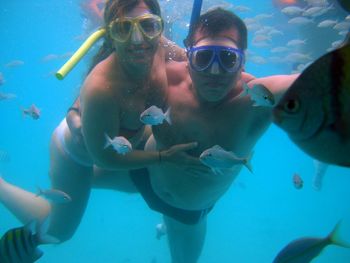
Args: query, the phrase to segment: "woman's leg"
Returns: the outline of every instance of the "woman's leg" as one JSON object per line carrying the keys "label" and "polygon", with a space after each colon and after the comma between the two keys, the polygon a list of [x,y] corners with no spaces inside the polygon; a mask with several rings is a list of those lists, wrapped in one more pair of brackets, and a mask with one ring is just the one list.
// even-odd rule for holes
{"label": "woman's leg", "polygon": [[5,181],[4,179],[0,178],[0,202],[20,221],[24,224],[26,224],[33,220],[43,221],[47,216],[50,213],[51,207],[48,201],[41,197],[33,193],[24,190]]}
{"label": "woman's leg", "polygon": [[60,190],[66,193],[71,197],[72,201],[64,204],[56,204],[52,203],[51,218],[48,233],[58,238],[62,242],[70,239],[73,235],[79,225],[85,211],[90,194],[91,188],[91,183],[93,175],[93,166],[85,166],[80,164],[74,160],[65,152],[62,149],[61,143],[54,133],[51,143],[50,152],[51,159],[50,176],[52,188]]}
{"label": "woman's leg", "polygon": [[125,170],[113,171],[103,169],[95,166],[94,169],[94,175],[92,181],[92,188],[105,189],[109,189],[123,192],[132,193],[136,193],[138,192],[136,188],[129,175],[129,170]]}
{"label": "woman's leg", "polygon": [[10,184],[0,178],[0,202],[4,204],[24,225],[33,220],[39,220],[41,221],[50,215],[50,220],[48,234],[52,235],[57,238],[62,242],[71,238],[78,226],[84,213],[90,193],[92,176],[93,176],[93,166],[84,166],[71,159],[67,153],[63,149],[55,131],[52,137],[50,149],[50,176],[52,189],[60,190],[66,193],[72,198],[71,202],[60,204],[50,203],[45,199],[32,193]]}

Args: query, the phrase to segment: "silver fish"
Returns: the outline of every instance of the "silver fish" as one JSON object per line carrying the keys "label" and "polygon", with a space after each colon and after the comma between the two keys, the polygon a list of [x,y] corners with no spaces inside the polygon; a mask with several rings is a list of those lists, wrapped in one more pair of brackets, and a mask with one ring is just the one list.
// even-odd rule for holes
{"label": "silver fish", "polygon": [[5,82],[5,80],[3,75],[0,71],[0,86],[4,84]]}
{"label": "silver fish", "polygon": [[253,106],[261,106],[270,107],[274,106],[275,102],[275,100],[274,96],[265,86],[258,84],[254,85],[251,89],[246,83],[243,83],[243,87],[242,85],[243,90],[238,96],[238,97],[242,97],[248,95],[249,95],[251,99],[254,103],[253,102]]}
{"label": "silver fish", "polygon": [[5,66],[5,67],[10,68],[16,67],[24,65],[24,62],[21,60],[15,60],[8,62]]}
{"label": "silver fish", "polygon": [[315,190],[320,191],[322,187],[323,183],[323,179],[329,166],[328,164],[323,163],[316,160],[314,160],[315,173],[313,179],[313,186]]}
{"label": "silver fish", "polygon": [[124,137],[123,136],[115,137],[112,139],[106,134],[105,133],[106,142],[104,148],[105,149],[111,145],[117,153],[124,155],[132,151],[132,146],[130,142]]}
{"label": "silver fish", "polygon": [[333,20],[325,20],[321,22],[318,24],[318,27],[323,28],[335,26],[338,22],[339,21]]}
{"label": "silver fish", "polygon": [[147,125],[158,125],[163,123],[165,119],[169,124],[171,124],[170,113],[170,108],[164,113],[161,109],[154,105],[153,105],[140,114],[140,121]]}
{"label": "silver fish", "polygon": [[283,13],[290,16],[294,16],[302,14],[302,12],[305,10],[301,8],[296,6],[289,6],[284,8],[280,11]]}
{"label": "silver fish", "polygon": [[9,163],[11,161],[11,157],[9,153],[9,152],[2,150],[0,150],[0,162],[3,163]]}
{"label": "silver fish", "polygon": [[17,97],[16,94],[10,93],[6,93],[0,92],[0,101],[4,100],[8,100],[13,99]]}
{"label": "silver fish", "polygon": [[40,118],[41,112],[39,108],[37,108],[37,106],[33,104],[28,108],[26,110],[25,108],[21,108],[23,115],[27,115],[31,117],[32,119],[36,120]]}
{"label": "silver fish", "polygon": [[38,187],[38,192],[36,196],[43,196],[54,203],[67,203],[72,201],[71,197],[67,194],[65,192],[55,189],[51,189],[43,190],[39,188]]}
{"label": "silver fish", "polygon": [[288,21],[289,24],[296,25],[304,25],[309,24],[314,22],[310,19],[303,17],[296,17],[294,18],[293,18],[289,20]]}
{"label": "silver fish", "polygon": [[295,173],[293,176],[293,180],[292,178],[294,186],[297,189],[301,189],[303,186],[303,181],[299,174]]}
{"label": "silver fish", "polygon": [[240,158],[236,156],[233,152],[227,151],[218,145],[216,145],[202,152],[199,158],[201,162],[212,169],[215,174],[222,174],[221,169],[229,169],[236,165],[244,165],[251,173],[252,171],[252,167],[250,163],[250,162],[252,155],[251,153],[247,158]]}
{"label": "silver fish", "polygon": [[156,236],[157,240],[160,240],[161,237],[167,234],[167,229],[165,223],[160,223],[156,225]]}
{"label": "silver fish", "polygon": [[340,221],[335,227],[331,233],[327,236],[323,238],[319,238],[307,237],[298,239],[290,243],[280,251],[272,263],[308,263],[318,256],[326,246],[331,245],[336,245],[341,246],[346,248],[350,248],[350,245],[343,242],[339,239],[338,234],[340,226]]}
{"label": "silver fish", "polygon": [[53,237],[46,234],[44,229],[47,223],[40,224],[37,222],[33,221],[28,224],[24,226],[8,230],[2,237],[0,241],[0,262],[3,263],[31,263],[36,261],[43,256],[43,252],[37,248],[42,244],[56,244],[60,241]]}
{"label": "silver fish", "polygon": [[308,154],[322,162],[340,165],[350,167],[350,49],[349,34],[347,40],[342,47],[323,56],[307,67],[291,86],[274,110],[274,120],[276,124],[287,132],[292,141]]}

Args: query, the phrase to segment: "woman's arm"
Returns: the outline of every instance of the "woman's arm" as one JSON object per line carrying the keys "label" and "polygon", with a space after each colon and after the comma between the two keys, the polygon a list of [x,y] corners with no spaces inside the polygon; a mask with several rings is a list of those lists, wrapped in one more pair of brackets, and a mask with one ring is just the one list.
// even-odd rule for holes
{"label": "woman's arm", "polygon": [[75,101],[72,106],[68,108],[66,118],[67,123],[70,130],[73,136],[73,139],[77,141],[78,142],[83,142],[81,127],[80,107],[80,97],[78,97]]}
{"label": "woman's arm", "polygon": [[119,108],[113,98],[114,94],[107,88],[101,88],[94,86],[84,86],[81,98],[82,131],[86,146],[95,164],[105,169],[115,170],[124,169],[135,169],[144,167],[162,162],[169,162],[181,164],[185,163],[199,165],[199,160],[188,155],[184,151],[192,149],[196,147],[197,143],[191,143],[173,146],[169,149],[160,152],[156,151],[148,151],[134,150],[124,155],[119,154],[110,147],[104,148],[106,142],[105,133],[111,138],[118,136],[120,127]]}

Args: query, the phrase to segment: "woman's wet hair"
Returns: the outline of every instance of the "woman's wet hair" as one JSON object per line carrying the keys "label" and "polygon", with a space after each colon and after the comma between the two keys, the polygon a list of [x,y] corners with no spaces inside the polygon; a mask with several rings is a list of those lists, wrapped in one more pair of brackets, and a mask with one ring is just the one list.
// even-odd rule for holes
{"label": "woman's wet hair", "polygon": [[[151,13],[157,15],[161,17],[161,10],[159,5],[158,0],[108,0],[105,5],[104,12],[104,26],[107,26],[118,17],[123,17],[127,13],[137,6],[139,3],[144,2],[146,6],[150,9]],[[114,52],[113,42],[108,33],[104,36],[104,41],[97,54],[93,58],[88,73],[89,74],[94,67],[100,62],[107,58],[110,54]]]}
{"label": "woman's wet hair", "polygon": [[201,15],[196,23],[191,27],[187,37],[184,41],[185,46],[188,47],[195,45],[194,41],[195,33],[199,31],[209,35],[209,37],[214,37],[223,31],[228,30],[232,28],[236,28],[239,34],[238,47],[244,51],[247,47],[247,29],[245,24],[241,18],[240,18],[232,12],[221,8],[215,8]]}

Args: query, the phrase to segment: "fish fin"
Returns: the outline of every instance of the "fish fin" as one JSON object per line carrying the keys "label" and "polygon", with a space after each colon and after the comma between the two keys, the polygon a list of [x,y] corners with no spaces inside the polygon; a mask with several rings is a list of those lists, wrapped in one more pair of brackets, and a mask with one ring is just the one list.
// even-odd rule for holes
{"label": "fish fin", "polygon": [[25,118],[26,116],[26,111],[24,107],[20,106],[19,108],[22,114],[22,118]]}
{"label": "fish fin", "polygon": [[38,222],[37,220],[37,226],[36,224],[37,230],[37,237],[39,244],[56,244],[61,242],[56,238],[50,235],[46,234],[49,226],[49,216],[47,216],[42,222]]}
{"label": "fish fin", "polygon": [[214,149],[218,150],[222,150],[220,151],[224,150],[221,146],[217,145],[216,145],[212,147],[213,151]]}
{"label": "fish fin", "polygon": [[339,234],[341,225],[342,224],[342,220],[339,220],[332,231],[329,235],[329,239],[331,243],[332,244],[346,248],[350,248],[350,244],[342,239]]}
{"label": "fish fin", "polygon": [[237,95],[237,98],[241,98],[248,95],[249,93],[250,88],[249,87],[245,82],[243,82],[242,89],[243,89],[240,94]]}
{"label": "fish fin", "polygon": [[212,171],[217,175],[223,175],[223,173],[221,169],[216,168],[212,168]]}
{"label": "fish fin", "polygon": [[40,244],[56,244],[60,243],[60,240],[53,236],[46,234],[45,234],[41,236],[40,235],[39,240]]}
{"label": "fish fin", "polygon": [[34,234],[35,232],[36,225],[36,221],[34,220],[32,220],[23,227],[31,233]]}
{"label": "fish fin", "polygon": [[38,186],[37,187],[37,192],[36,197],[38,197],[42,195],[43,193],[42,189]]}
{"label": "fish fin", "polygon": [[42,257],[43,255],[43,251],[42,251],[38,248],[37,247],[34,251],[33,255],[34,259],[34,261],[36,261]]}
{"label": "fish fin", "polygon": [[108,135],[107,133],[104,133],[106,141],[105,146],[104,144],[104,149],[105,149],[111,145],[111,139]]}
{"label": "fish fin", "polygon": [[253,150],[245,160],[245,164],[244,164],[247,169],[252,173],[253,173],[253,169],[251,164],[251,160],[253,156],[254,153]]}
{"label": "fish fin", "polygon": [[170,116],[171,107],[169,107],[166,112],[165,115],[165,119],[171,126],[172,122]]}

